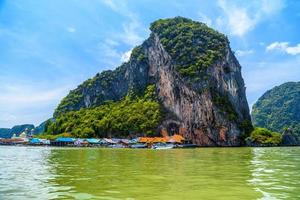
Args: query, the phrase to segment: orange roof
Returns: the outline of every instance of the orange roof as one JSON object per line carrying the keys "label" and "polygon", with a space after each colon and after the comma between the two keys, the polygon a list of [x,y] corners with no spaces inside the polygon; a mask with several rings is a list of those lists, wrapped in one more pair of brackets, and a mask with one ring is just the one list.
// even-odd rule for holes
{"label": "orange roof", "polygon": [[180,143],[184,140],[185,140],[183,136],[176,134],[172,136],[172,139],[175,140],[175,141]]}
{"label": "orange roof", "polygon": [[139,138],[139,142],[144,143],[152,143],[167,142],[171,140],[173,142],[180,143],[185,139],[180,135],[174,135],[170,137],[169,136],[161,137],[141,137]]}
{"label": "orange roof", "polygon": [[148,140],[148,138],[146,137],[141,137],[137,140],[142,143],[146,143]]}

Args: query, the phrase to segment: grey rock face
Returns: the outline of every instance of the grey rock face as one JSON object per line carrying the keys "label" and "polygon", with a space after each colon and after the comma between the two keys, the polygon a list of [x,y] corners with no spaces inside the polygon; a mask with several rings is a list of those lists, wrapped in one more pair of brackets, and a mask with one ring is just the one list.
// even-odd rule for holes
{"label": "grey rock face", "polygon": [[[144,57],[142,60],[132,55],[130,61],[125,63],[114,71],[108,71],[96,76],[93,80],[80,86],[66,97],[72,99],[72,96],[78,95],[71,105],[63,102],[58,108],[57,113],[60,113],[99,105],[108,100],[118,101],[132,90],[136,92],[142,91],[146,88],[148,84],[155,84],[157,92],[158,98],[165,111],[165,118],[161,123],[159,129],[170,134],[176,133],[183,135],[187,139],[200,146],[237,146],[242,145],[242,137],[244,130],[240,126],[243,122],[247,121],[251,122],[248,105],[245,94],[245,88],[243,79],[241,75],[241,67],[232,52],[228,43],[226,49],[226,56],[219,60],[207,69],[208,79],[202,79],[192,84],[183,78],[175,69],[174,60],[163,47],[158,36],[153,32],[149,39],[144,42],[139,48]],[[231,107],[235,115],[234,119],[230,118],[230,113],[224,111],[223,106],[215,102],[216,95],[226,99],[227,104]]]}
{"label": "grey rock face", "polygon": [[[240,66],[228,46],[227,49],[227,56],[213,67],[209,68],[209,73],[211,78],[208,85],[214,85],[220,94],[225,95],[234,107],[239,119],[235,121],[228,120],[226,113],[222,113],[220,108],[213,103],[213,95],[211,90],[204,90],[200,95],[198,91],[204,89],[206,84],[198,84],[197,88],[190,87],[180,76],[176,71],[171,58],[160,43],[159,39],[155,34],[149,40],[150,44],[147,52],[149,60],[149,76],[154,78],[158,92],[158,95],[163,105],[170,114],[162,124],[161,128],[183,135],[189,140],[201,146],[237,146],[241,145],[241,131],[238,126],[245,120],[250,120],[249,110],[245,94],[245,89],[243,80],[241,75]],[[225,67],[230,69],[230,73],[224,71]]]}
{"label": "grey rock face", "polygon": [[300,145],[300,142],[296,135],[294,134],[293,133],[289,128],[287,131],[286,129],[282,135],[282,141],[281,145],[284,146],[296,146]]}

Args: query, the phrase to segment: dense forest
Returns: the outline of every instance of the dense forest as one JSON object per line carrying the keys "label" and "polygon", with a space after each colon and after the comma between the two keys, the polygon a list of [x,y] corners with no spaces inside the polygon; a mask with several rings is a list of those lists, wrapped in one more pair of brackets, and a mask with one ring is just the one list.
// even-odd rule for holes
{"label": "dense forest", "polygon": [[158,20],[151,24],[150,30],[158,35],[163,46],[174,59],[175,57],[176,64],[176,68],[182,76],[187,77],[194,81],[198,81],[201,76],[205,75],[206,69],[219,59],[225,54],[225,48],[228,41],[226,37],[222,34],[210,28],[204,23],[192,21],[192,20],[180,17],[177,17],[173,19],[164,19]]}
{"label": "dense forest", "polygon": [[300,135],[300,82],[289,82],[276,87],[266,92],[254,105],[252,112],[252,117],[254,125],[257,126],[267,128],[273,131],[279,132],[283,132],[287,128],[291,129],[296,134]]}
{"label": "dense forest", "polygon": [[85,138],[88,137],[111,137],[115,136],[124,137],[131,135],[154,135],[162,117],[162,112],[156,97],[154,85],[149,85],[145,91],[144,96],[136,96],[130,92],[126,97],[120,101],[109,101],[100,106],[91,108],[84,108],[77,111],[71,111],[57,116],[55,121],[48,121],[46,128],[46,134],[54,134],[71,133],[72,136]]}
{"label": "dense forest", "polygon": [[[56,109],[55,108],[54,117],[55,117],[70,110],[78,110],[84,106],[83,100],[82,100],[84,96],[83,93],[93,89],[94,85],[96,84],[100,85],[103,90],[111,90],[111,88],[113,84],[114,79],[115,79],[125,72],[126,67],[125,63],[114,70],[107,70],[100,73],[97,73],[96,76],[85,81],[81,84],[75,89],[70,91],[68,95],[62,99],[60,103]],[[103,95],[101,95],[101,92],[98,92],[98,100],[93,106],[101,105],[103,100],[104,101],[107,99],[103,99]],[[111,99],[116,100],[118,99],[111,98]]]}

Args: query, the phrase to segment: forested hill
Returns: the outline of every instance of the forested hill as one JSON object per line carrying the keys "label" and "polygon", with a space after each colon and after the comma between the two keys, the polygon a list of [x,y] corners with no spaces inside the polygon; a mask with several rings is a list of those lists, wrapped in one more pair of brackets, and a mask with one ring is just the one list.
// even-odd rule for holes
{"label": "forested hill", "polygon": [[253,107],[252,113],[252,117],[254,125],[267,128],[274,131],[281,132],[286,128],[290,128],[294,133],[300,134],[300,82],[287,82],[268,91],[260,97]]}
{"label": "forested hill", "polygon": [[14,135],[12,134],[16,134],[16,136],[18,136],[27,129],[28,131],[32,131],[30,130],[34,129],[34,125],[30,124],[25,124],[21,125],[17,125],[11,128],[0,128],[0,138],[10,138]]}
{"label": "forested hill", "polygon": [[[10,138],[14,135],[12,134],[16,134],[16,136],[18,136],[27,129],[28,133],[36,134],[40,134],[44,132],[45,130],[46,121],[40,124],[40,125],[36,127],[32,124],[28,124],[16,125],[11,128],[0,128],[0,138]],[[50,118],[49,120],[51,120]]]}
{"label": "forested hill", "polygon": [[[137,134],[155,135],[163,131],[169,134],[177,133],[199,145],[208,146],[238,146],[252,128],[248,105],[245,95],[245,87],[241,72],[241,67],[230,48],[227,37],[202,23],[181,17],[177,17],[169,19],[163,19],[153,22],[150,27],[151,32],[150,37],[139,46],[133,49],[130,60],[114,70],[105,71],[86,81],[70,92],[61,102],[54,113],[55,121],[48,124],[47,133],[58,134],[66,132],[80,136],[82,134],[89,137],[106,136],[125,136]],[[152,98],[147,97],[150,91]]]}

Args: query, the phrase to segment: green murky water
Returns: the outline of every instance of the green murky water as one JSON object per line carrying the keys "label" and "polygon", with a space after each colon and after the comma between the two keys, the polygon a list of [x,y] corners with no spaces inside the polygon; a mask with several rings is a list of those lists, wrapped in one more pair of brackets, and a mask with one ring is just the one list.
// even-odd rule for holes
{"label": "green murky water", "polygon": [[296,147],[292,148],[213,148],[166,150],[96,149],[54,148],[32,147],[10,147],[0,146],[0,199],[91,199],[183,199],[187,200],[194,199],[294,199],[300,199],[300,148]]}

